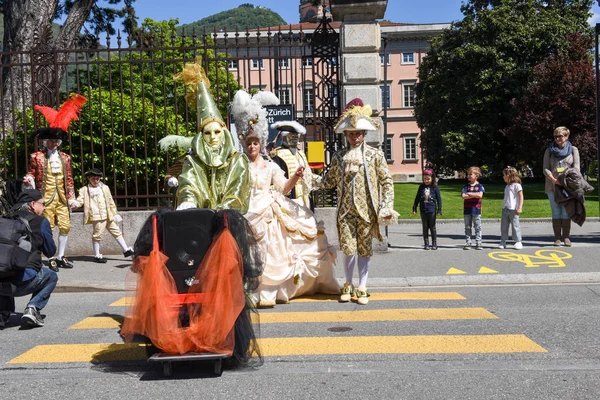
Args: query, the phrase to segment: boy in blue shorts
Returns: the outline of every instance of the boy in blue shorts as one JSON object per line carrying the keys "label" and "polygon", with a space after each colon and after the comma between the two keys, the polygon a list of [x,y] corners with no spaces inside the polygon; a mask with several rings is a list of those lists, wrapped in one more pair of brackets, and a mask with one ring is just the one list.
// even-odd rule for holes
{"label": "boy in blue shorts", "polygon": [[481,210],[482,198],[485,191],[483,186],[477,181],[481,175],[481,169],[478,167],[470,167],[467,171],[468,184],[462,189],[462,197],[464,200],[464,221],[465,227],[466,243],[463,249],[469,251],[472,247],[472,229],[474,226],[475,232],[475,250],[483,250],[481,239],[482,241],[481,228]]}

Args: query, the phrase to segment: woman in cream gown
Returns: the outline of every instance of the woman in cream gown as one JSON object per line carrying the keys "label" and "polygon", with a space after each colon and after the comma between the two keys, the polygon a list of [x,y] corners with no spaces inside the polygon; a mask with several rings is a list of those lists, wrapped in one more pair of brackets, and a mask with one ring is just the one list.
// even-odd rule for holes
{"label": "woman in cream gown", "polygon": [[248,136],[245,143],[250,162],[251,190],[249,210],[246,216],[252,227],[264,258],[264,270],[258,289],[253,295],[254,303],[262,307],[272,307],[277,303],[287,303],[291,298],[318,293],[326,293],[335,294],[339,293],[340,287],[334,276],[334,269],[336,254],[335,249],[329,244],[322,228],[318,226],[313,213],[308,209],[290,200],[282,194],[290,191],[302,175],[304,169],[300,169],[287,181],[279,165],[261,156],[261,141],[255,136]]}

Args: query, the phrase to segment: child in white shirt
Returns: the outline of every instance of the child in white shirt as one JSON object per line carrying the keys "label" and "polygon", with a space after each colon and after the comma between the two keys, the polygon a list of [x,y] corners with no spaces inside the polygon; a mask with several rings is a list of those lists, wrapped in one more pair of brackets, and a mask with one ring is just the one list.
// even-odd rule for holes
{"label": "child in white shirt", "polygon": [[505,190],[501,220],[501,241],[498,247],[505,248],[508,237],[508,233],[509,225],[512,225],[512,238],[515,242],[514,249],[519,250],[523,248],[520,226],[519,216],[522,212],[523,204],[524,200],[520,177],[517,170],[512,167],[508,167],[503,170],[503,177],[506,184]]}
{"label": "child in white shirt", "polygon": [[127,246],[120,229],[117,223],[122,221],[122,217],[117,213],[117,209],[109,188],[100,181],[103,176],[102,172],[96,168],[92,168],[84,174],[89,183],[80,189],[78,198],[72,208],[76,208],[83,207],[83,224],[93,224],[92,242],[94,253],[94,261],[98,263],[106,263],[107,261],[100,252],[100,244],[104,230],[107,229],[111,235],[115,238],[122,248],[124,257],[129,257],[133,256],[133,249]]}

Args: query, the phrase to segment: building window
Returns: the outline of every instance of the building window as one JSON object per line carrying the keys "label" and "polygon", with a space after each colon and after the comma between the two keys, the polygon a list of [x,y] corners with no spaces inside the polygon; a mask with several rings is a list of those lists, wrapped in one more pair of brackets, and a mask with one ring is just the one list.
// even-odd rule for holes
{"label": "building window", "polygon": [[332,58],[327,58],[327,60],[326,61],[329,66],[336,66],[338,63],[337,57],[330,57]]}
{"label": "building window", "polygon": [[291,104],[291,88],[289,87],[281,87],[278,92],[278,96],[280,100],[280,104]]}
{"label": "building window", "polygon": [[264,70],[264,63],[263,59],[252,59],[251,62],[251,70]]}
{"label": "building window", "polygon": [[406,82],[402,84],[403,98],[403,102],[402,107],[405,108],[414,108],[415,104],[415,82]]}
{"label": "building window", "polygon": [[313,64],[313,58],[311,57],[306,57],[302,59],[302,67],[305,68],[311,68]]}
{"label": "building window", "polygon": [[337,85],[333,84],[328,84],[327,87],[327,95],[330,100],[331,100],[331,105],[335,108],[339,107],[338,106],[338,102],[339,96],[338,89]]}
{"label": "building window", "polygon": [[254,95],[255,94],[261,91],[267,90],[266,89],[266,85],[260,85],[262,86],[256,85],[251,85],[250,88],[250,94]]}
{"label": "building window", "polygon": [[385,146],[384,151],[385,149],[385,155],[386,159],[388,162],[393,161],[393,134],[387,134],[386,137]]}
{"label": "building window", "polygon": [[404,161],[417,161],[417,135],[412,135],[403,137],[404,151]]}
{"label": "building window", "polygon": [[229,60],[228,63],[228,70],[237,70],[238,68],[238,60]]}
{"label": "building window", "polygon": [[278,62],[278,67],[281,69],[290,69],[290,65],[291,63],[289,58],[284,58],[286,59],[279,59]]}
{"label": "building window", "polygon": [[391,87],[388,83],[388,85],[380,85],[380,89],[382,98],[382,107],[387,108],[391,108]]}
{"label": "building window", "polygon": [[[387,64],[387,65],[391,65],[390,58],[390,54],[388,53],[384,54],[380,54],[380,63],[383,67],[383,65]],[[384,55],[385,57],[385,64],[384,63]]]}
{"label": "building window", "polygon": [[312,112],[314,108],[314,90],[312,86],[308,87],[303,88],[303,105],[304,109],[308,114],[308,112]]}
{"label": "building window", "polygon": [[402,53],[402,64],[415,64],[414,53],[412,52],[408,52],[410,53]]}

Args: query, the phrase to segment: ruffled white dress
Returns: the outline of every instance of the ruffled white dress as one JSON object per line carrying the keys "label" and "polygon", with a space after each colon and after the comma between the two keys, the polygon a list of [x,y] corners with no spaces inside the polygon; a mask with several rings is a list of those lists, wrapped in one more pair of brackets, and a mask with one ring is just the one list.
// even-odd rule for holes
{"label": "ruffled white dress", "polygon": [[322,227],[318,227],[314,215],[309,209],[299,205],[281,194],[286,181],[283,171],[276,163],[264,160],[259,168],[251,164],[250,168],[252,185],[249,210],[246,216],[253,229],[264,258],[264,269],[259,286],[253,297],[254,303],[272,304],[276,302],[286,302],[295,297],[317,293],[338,294],[340,288],[334,276],[334,269],[336,254],[334,247],[329,245]]}

